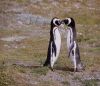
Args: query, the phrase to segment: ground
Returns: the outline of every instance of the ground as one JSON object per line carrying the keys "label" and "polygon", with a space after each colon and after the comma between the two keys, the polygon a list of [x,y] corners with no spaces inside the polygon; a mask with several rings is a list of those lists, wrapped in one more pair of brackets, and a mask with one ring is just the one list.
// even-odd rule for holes
{"label": "ground", "polygon": [[[0,0],[0,20],[1,18],[0,25],[0,86],[99,86],[100,84],[100,32],[100,1],[98,0],[66,0],[60,0],[56,1],[52,0],[4,0]],[[66,17],[72,17],[75,19],[76,23],[77,35],[77,39],[79,46],[81,55],[81,59],[85,66],[85,70],[81,72],[73,72],[73,66],[69,58],[68,57],[68,53],[66,47],[66,33],[65,29],[61,28],[62,27],[59,28],[62,38],[61,52],[59,58],[54,66],[54,71],[51,71],[48,67],[44,67],[42,66],[46,58],[49,39],[50,24],[49,26],[49,24],[51,19],[56,16],[62,19]]]}

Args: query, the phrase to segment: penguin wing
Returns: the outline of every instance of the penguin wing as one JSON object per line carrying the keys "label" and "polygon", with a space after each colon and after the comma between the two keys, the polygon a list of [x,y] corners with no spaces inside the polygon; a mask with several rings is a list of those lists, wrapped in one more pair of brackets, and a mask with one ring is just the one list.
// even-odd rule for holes
{"label": "penguin wing", "polygon": [[68,56],[69,58],[70,56],[70,54],[74,46],[74,43],[72,43],[69,49]]}
{"label": "penguin wing", "polygon": [[55,41],[53,41],[52,46],[52,53],[54,53],[56,57],[56,47]]}
{"label": "penguin wing", "polygon": [[77,55],[80,59],[80,52],[78,44],[77,43],[76,52]]}
{"label": "penguin wing", "polygon": [[54,51],[55,57],[56,55],[56,46],[55,42],[56,38],[55,33],[56,28],[53,33],[53,37],[52,48],[52,54]]}

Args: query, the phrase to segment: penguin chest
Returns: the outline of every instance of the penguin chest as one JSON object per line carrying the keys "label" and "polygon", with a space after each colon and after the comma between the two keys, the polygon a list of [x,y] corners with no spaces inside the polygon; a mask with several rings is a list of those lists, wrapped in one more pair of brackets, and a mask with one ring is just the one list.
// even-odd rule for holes
{"label": "penguin chest", "polygon": [[61,37],[60,33],[58,29],[55,29],[53,34],[54,36],[54,41],[56,46],[57,52],[59,52],[61,44]]}

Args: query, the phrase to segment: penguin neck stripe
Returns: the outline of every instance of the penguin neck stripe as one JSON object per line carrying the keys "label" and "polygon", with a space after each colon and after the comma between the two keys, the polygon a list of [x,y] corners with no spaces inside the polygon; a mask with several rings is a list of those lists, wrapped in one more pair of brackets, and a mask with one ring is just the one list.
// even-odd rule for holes
{"label": "penguin neck stripe", "polygon": [[71,22],[71,19],[69,18],[65,18],[68,20],[68,24],[67,24],[68,26]]}
{"label": "penguin neck stripe", "polygon": [[54,25],[58,26],[56,23],[56,21],[59,21],[59,19],[54,19],[53,22]]}

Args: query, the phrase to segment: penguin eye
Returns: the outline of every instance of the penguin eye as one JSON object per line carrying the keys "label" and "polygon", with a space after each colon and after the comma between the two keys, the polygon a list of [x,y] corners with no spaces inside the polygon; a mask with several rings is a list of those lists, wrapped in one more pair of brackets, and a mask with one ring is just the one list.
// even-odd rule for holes
{"label": "penguin eye", "polygon": [[71,18],[67,18],[64,20],[62,21],[67,25],[71,24],[72,20]]}
{"label": "penguin eye", "polygon": [[61,24],[60,20],[56,21],[55,20],[56,25],[60,25]]}
{"label": "penguin eye", "polygon": [[68,20],[64,20],[64,23],[67,24],[68,24]]}
{"label": "penguin eye", "polygon": [[61,23],[60,19],[55,18],[54,20],[53,18],[53,23],[55,26],[59,26]]}

